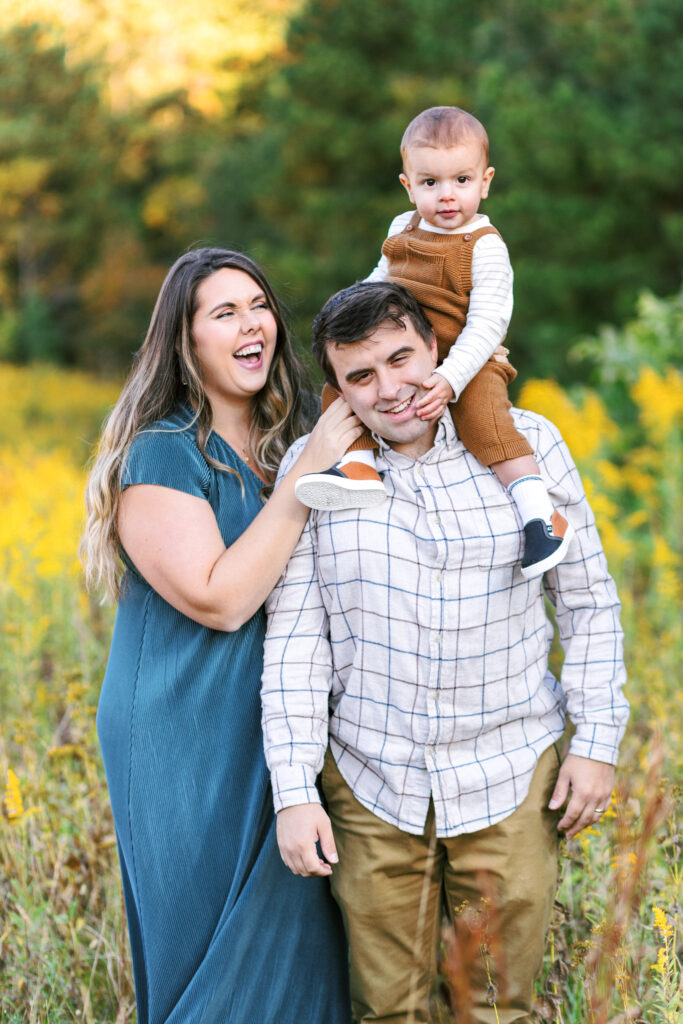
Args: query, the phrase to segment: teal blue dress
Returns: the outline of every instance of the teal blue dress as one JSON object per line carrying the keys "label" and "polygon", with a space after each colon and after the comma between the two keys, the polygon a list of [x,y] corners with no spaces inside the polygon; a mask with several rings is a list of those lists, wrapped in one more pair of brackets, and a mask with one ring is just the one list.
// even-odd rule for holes
{"label": "teal blue dress", "polygon": [[[128,561],[98,710],[97,725],[115,823],[132,951],[139,1024],[350,1024],[346,947],[340,917],[325,879],[296,877],[284,866],[277,847],[271,789],[263,753],[259,697],[265,618],[262,608],[238,630],[229,634],[198,625],[163,600]],[[189,407],[181,406],[171,416],[140,433],[132,445],[122,487],[139,483],[161,485],[206,499],[213,509],[226,547],[241,535],[262,507],[258,492],[263,484],[216,433],[209,436],[208,454],[238,471],[239,476],[212,468],[198,450]]]}

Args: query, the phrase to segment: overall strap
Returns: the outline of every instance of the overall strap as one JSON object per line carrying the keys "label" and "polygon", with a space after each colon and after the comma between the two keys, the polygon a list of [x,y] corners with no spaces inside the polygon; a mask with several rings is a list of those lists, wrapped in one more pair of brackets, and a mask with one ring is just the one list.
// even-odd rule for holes
{"label": "overall strap", "polygon": [[487,225],[468,233],[464,234],[463,237],[468,241],[472,240],[473,244],[481,237],[488,234],[493,234],[501,237],[497,229],[492,225]]}
{"label": "overall strap", "polygon": [[403,229],[399,234],[403,234],[411,232],[418,228],[421,218],[421,216],[417,210],[413,212],[413,213],[407,225]]}

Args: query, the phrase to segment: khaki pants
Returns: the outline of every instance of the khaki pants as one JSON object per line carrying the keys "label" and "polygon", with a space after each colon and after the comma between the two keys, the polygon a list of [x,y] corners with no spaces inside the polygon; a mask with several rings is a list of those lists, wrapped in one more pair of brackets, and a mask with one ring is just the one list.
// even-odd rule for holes
{"label": "khaki pants", "polygon": [[[328,750],[321,778],[340,858],[331,878],[332,890],[342,910],[350,947],[352,1008],[359,1022],[382,1021],[386,1024],[418,1024],[429,1021],[428,999],[436,978],[436,958],[443,910],[456,922],[464,921],[463,906],[484,910],[490,923],[484,926],[490,938],[483,953],[478,939],[466,965],[465,990],[471,1020],[477,1024],[528,1022],[532,1006],[534,981],[541,965],[554,896],[557,870],[558,813],[546,809],[560,768],[558,752],[553,745],[540,757],[527,798],[512,815],[488,829],[451,838],[436,838],[431,806],[423,836],[413,836],[379,819],[356,800]],[[496,991],[495,1009],[486,995]]]}

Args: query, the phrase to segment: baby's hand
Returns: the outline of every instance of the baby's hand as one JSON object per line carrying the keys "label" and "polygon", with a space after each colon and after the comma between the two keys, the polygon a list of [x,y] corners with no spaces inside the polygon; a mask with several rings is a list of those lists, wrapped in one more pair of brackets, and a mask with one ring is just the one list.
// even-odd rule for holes
{"label": "baby's hand", "polygon": [[416,408],[417,414],[422,420],[433,420],[439,418],[443,413],[448,404],[454,398],[454,391],[446,379],[441,374],[434,373],[421,385],[429,391],[417,404]]}

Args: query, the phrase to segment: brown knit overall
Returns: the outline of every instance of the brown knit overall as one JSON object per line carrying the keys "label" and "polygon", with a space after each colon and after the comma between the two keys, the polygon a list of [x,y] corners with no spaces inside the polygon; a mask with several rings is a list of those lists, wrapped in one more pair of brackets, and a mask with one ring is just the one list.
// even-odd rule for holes
{"label": "brown knit overall", "polygon": [[[386,239],[381,250],[389,263],[388,279],[408,288],[418,300],[435,331],[439,363],[444,359],[465,325],[472,286],[472,260],[474,243],[485,234],[499,234],[494,227],[488,226],[470,232],[451,235],[425,231],[418,227],[420,216],[416,213],[403,231]],[[498,362],[492,357],[470,382],[450,408],[458,436],[484,466],[534,453],[526,438],[516,430],[509,411],[511,404],[507,395],[507,385],[517,374],[508,362]],[[378,447],[368,430],[348,450],[372,449]],[[323,393],[323,412],[338,395],[332,387],[326,384]]]}

